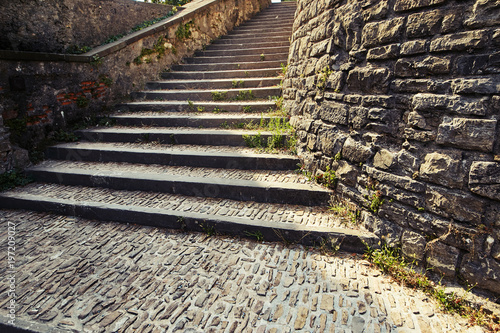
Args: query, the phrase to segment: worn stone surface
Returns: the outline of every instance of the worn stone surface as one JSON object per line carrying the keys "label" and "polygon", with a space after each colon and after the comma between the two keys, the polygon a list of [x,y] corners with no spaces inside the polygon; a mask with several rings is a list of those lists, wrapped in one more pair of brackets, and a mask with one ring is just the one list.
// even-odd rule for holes
{"label": "worn stone surface", "polygon": [[[122,0],[113,1],[83,0],[65,0],[61,1],[45,1],[41,3],[36,1],[24,2],[1,2],[0,7],[0,21],[4,23],[0,28],[0,49],[21,51],[40,52],[63,53],[70,48],[94,47],[102,44],[109,38],[116,35],[128,33],[132,28],[146,21],[164,16],[171,10],[171,6]],[[27,16],[30,20],[24,20]]]}
{"label": "worn stone surface", "polygon": [[439,273],[443,274],[447,276],[455,276],[458,261],[458,257],[460,253],[456,248],[446,245],[438,241],[433,242],[428,244],[427,249],[427,261],[428,265],[434,269]]}
{"label": "worn stone surface", "polygon": [[442,185],[455,188],[462,188],[464,181],[464,174],[463,167],[461,162],[462,158],[462,154],[457,152],[435,152],[426,154],[423,162],[420,167],[420,178]]}
{"label": "worn stone surface", "polygon": [[[326,255],[297,246],[257,242],[192,233],[173,233],[168,230],[115,223],[98,223],[84,219],[28,212],[0,211],[0,236],[7,237],[8,223],[16,225],[16,262],[15,275],[17,300],[16,325],[27,323],[39,326],[38,332],[53,332],[63,328],[77,331],[130,332],[145,331],[268,332],[283,331],[314,332],[328,332],[333,330],[382,331],[403,316],[408,319],[400,322],[400,329],[441,328],[461,333],[467,326],[467,322],[460,317],[440,312],[439,306],[423,293],[399,286],[360,257],[345,253]],[[6,294],[8,279],[1,279],[0,286],[5,294],[3,302],[11,300]],[[6,323],[8,310],[1,306],[2,323]],[[7,242],[1,244],[2,254],[7,252]],[[260,293],[263,285],[268,285],[267,293]],[[38,246],[44,243],[43,252]],[[398,316],[391,310],[397,308]]]}
{"label": "worn stone surface", "polygon": [[493,199],[500,201],[500,163],[494,162],[473,162],[470,169],[469,178],[469,186],[472,192]]}
{"label": "worn stone surface", "polygon": [[405,230],[402,235],[401,240],[402,247],[401,248],[404,255],[412,259],[421,260],[424,258],[425,252],[425,246],[426,244],[425,237],[417,233],[407,230]]}
{"label": "worn stone surface", "polygon": [[364,26],[362,34],[363,43],[366,47],[398,41],[403,31],[404,25],[404,20],[405,19],[401,18],[390,19],[390,20],[373,23],[369,23]]}
{"label": "worn stone surface", "polygon": [[497,120],[485,120],[461,118],[453,118],[445,117],[442,124],[439,125],[436,143],[454,146],[464,149],[472,149],[487,152],[492,152],[494,141],[491,139],[496,137],[496,128]]}

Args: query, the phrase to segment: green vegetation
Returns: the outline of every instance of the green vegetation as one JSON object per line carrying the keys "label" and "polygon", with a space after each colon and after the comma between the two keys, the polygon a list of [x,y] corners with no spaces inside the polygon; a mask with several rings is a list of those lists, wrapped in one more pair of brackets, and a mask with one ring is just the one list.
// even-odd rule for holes
{"label": "green vegetation", "polygon": [[81,95],[76,99],[76,105],[80,108],[84,108],[88,106],[89,105],[89,101],[85,96]]}
{"label": "green vegetation", "polygon": [[54,140],[58,141],[59,142],[75,142],[79,140],[79,138],[72,132],[68,132],[62,129],[59,130],[54,132]]}
{"label": "green vegetation", "polygon": [[232,83],[232,87],[235,88],[240,88],[244,87],[244,81],[242,80],[233,80]]}
{"label": "green vegetation", "polygon": [[258,242],[260,242],[264,241],[264,237],[261,231],[259,230],[258,230],[254,232],[245,231],[245,234],[250,237],[255,237]]}
{"label": "green vegetation", "polygon": [[190,29],[194,26],[194,22],[192,20],[184,24],[180,24],[178,27],[178,28],[175,33],[176,36],[179,41],[182,41],[186,39],[190,38],[192,33]]}
{"label": "green vegetation", "polygon": [[251,148],[256,148],[266,152],[276,152],[278,149],[291,150],[295,147],[296,140],[294,135],[290,135],[292,130],[291,126],[285,118],[277,117],[272,117],[265,126],[262,119],[260,128],[271,132],[271,135],[266,140],[259,131],[256,135],[243,135],[243,138],[247,146]]}
{"label": "green vegetation", "polygon": [[382,204],[384,203],[385,199],[382,199],[382,195],[380,190],[376,190],[372,195],[370,199],[370,210],[375,213],[379,213],[378,212]]}
{"label": "green vegetation", "polygon": [[288,68],[288,64],[286,65],[285,65],[282,63],[280,64],[282,72],[281,75],[284,77],[286,74]]}
{"label": "green vegetation", "polygon": [[[364,257],[385,273],[392,277],[398,283],[409,288],[421,290],[431,297],[438,301],[444,311],[455,313],[468,318],[470,325],[478,325],[482,326],[488,330],[494,332],[500,331],[499,318],[492,314],[488,314],[481,308],[473,308],[465,299],[465,295],[460,296],[453,292],[449,293],[439,284],[437,284],[430,280],[427,275],[418,272],[414,269],[414,265],[406,262],[398,248],[391,248],[384,244],[380,249],[373,249],[365,243],[366,249]],[[474,286],[469,285],[466,291],[469,292]]]}
{"label": "green vegetation", "polygon": [[242,90],[238,92],[237,96],[236,96],[232,99],[238,101],[245,100],[250,100],[255,99],[255,97],[252,91],[253,90]]}
{"label": "green vegetation", "polygon": [[243,106],[243,112],[248,113],[254,112],[253,111],[251,106],[250,106]]}
{"label": "green vegetation", "polygon": [[263,61],[265,61],[265,55],[263,54],[260,55],[260,60]]}
{"label": "green vegetation", "polygon": [[24,186],[34,181],[31,177],[27,176],[23,171],[19,170],[11,170],[0,175],[0,191],[4,191],[8,190],[17,186]]}
{"label": "green vegetation", "polygon": [[326,187],[331,188],[335,188],[336,185],[338,180],[334,171],[330,169],[330,166],[327,166],[325,172],[317,173],[316,174],[314,178],[316,182],[325,186]]}
{"label": "green vegetation", "polygon": [[357,209],[352,205],[344,201],[336,201],[333,205],[329,207],[329,210],[333,212],[336,215],[344,219],[346,219],[352,224],[357,224],[359,218],[361,213],[361,211]]}
{"label": "green vegetation", "polygon": [[104,86],[110,87],[113,83],[113,79],[106,75],[102,74],[100,74],[98,78],[100,83],[104,83],[106,85]]}
{"label": "green vegetation", "polygon": [[328,78],[333,72],[329,66],[327,66],[323,68],[323,70],[318,73],[318,79],[317,88],[321,90],[324,90],[326,87],[326,82]]}
{"label": "green vegetation", "polygon": [[214,91],[210,93],[212,94],[212,100],[215,101],[222,101],[227,100],[227,91],[223,91],[219,92],[218,91]]}
{"label": "green vegetation", "polygon": [[90,51],[92,48],[88,46],[84,46],[70,45],[64,52],[67,54],[82,54]]}

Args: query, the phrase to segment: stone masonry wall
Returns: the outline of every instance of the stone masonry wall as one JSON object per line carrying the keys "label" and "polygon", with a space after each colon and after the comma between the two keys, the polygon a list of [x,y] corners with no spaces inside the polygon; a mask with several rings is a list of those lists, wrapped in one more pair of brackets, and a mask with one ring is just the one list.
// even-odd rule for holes
{"label": "stone masonry wall", "polygon": [[23,51],[61,53],[71,47],[94,47],[102,43],[111,36],[127,33],[135,26],[145,21],[164,16],[170,11],[171,6],[144,3],[131,0],[32,0],[26,1],[18,0],[16,1],[0,1],[0,49]]}
{"label": "stone masonry wall", "polygon": [[284,87],[285,104],[291,111],[291,120],[297,131],[299,152],[306,167],[316,173],[334,170],[339,180],[336,190],[337,194],[366,208],[361,217],[362,223],[391,245],[401,245],[404,254],[451,278],[464,280],[500,295],[500,145],[499,134],[500,98],[500,2],[492,0],[365,0],[299,0]]}
{"label": "stone masonry wall", "polygon": [[[110,44],[107,55],[102,57],[96,56],[92,62],[70,62],[57,59],[58,55],[44,54],[45,61],[27,61],[0,59],[0,150],[0,173],[11,169],[16,166],[21,167],[27,165],[26,149],[32,151],[40,150],[50,140],[54,138],[54,133],[96,113],[111,109],[114,104],[127,98],[131,91],[141,90],[147,81],[158,79],[161,72],[207,45],[213,40],[231,30],[270,4],[270,0],[205,0],[197,3],[171,17],[172,23],[161,27],[155,26],[150,27],[152,33],[145,37],[132,36],[121,44]],[[190,34],[175,34],[179,29]]]}

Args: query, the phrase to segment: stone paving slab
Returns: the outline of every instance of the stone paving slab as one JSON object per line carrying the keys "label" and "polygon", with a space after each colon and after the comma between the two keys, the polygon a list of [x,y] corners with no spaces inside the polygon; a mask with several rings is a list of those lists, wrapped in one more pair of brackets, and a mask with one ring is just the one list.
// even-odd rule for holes
{"label": "stone paving slab", "polygon": [[[312,332],[481,332],[479,328],[468,328],[462,318],[440,313],[435,304],[422,293],[396,285],[358,256],[345,253],[325,255],[300,246],[287,247],[277,243],[261,243],[233,238],[213,237],[197,233],[174,233],[165,229],[115,223],[105,223],[42,213],[0,210],[0,272],[4,278],[0,282],[0,322],[7,325],[10,282],[15,289],[15,324],[30,327],[40,332]],[[8,253],[9,225],[16,249]],[[12,268],[8,268],[8,254],[15,260]]]}

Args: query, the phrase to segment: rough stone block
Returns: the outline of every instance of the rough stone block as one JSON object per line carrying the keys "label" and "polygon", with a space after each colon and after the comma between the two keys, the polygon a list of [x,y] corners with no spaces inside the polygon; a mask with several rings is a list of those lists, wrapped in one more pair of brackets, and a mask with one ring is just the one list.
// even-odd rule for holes
{"label": "rough stone block", "polygon": [[388,221],[383,220],[366,211],[362,211],[361,216],[361,222],[363,226],[372,232],[379,237],[380,237],[382,242],[386,244],[390,247],[394,247],[399,246],[401,237],[403,230],[401,227]]}
{"label": "rough stone block", "polygon": [[445,93],[450,92],[451,82],[447,81],[427,79],[397,79],[392,81],[391,88],[394,91],[400,93],[422,93],[426,92],[431,93]]}
{"label": "rough stone block", "polygon": [[451,87],[454,94],[494,94],[500,92],[500,82],[492,79],[493,78],[482,78],[478,79],[458,79],[453,81]]}
{"label": "rough stone block", "polygon": [[389,151],[385,149],[382,149],[376,153],[374,157],[373,163],[376,168],[382,169],[386,170],[391,168],[394,164],[395,160],[394,154]]}
{"label": "rough stone block", "polygon": [[438,144],[442,144],[454,146],[465,149],[479,150],[486,152],[490,152],[493,150],[494,140],[491,139],[496,137],[496,128],[497,120],[489,120],[445,117],[442,124],[439,125],[436,141]]}
{"label": "rough stone block", "polygon": [[395,72],[396,76],[401,77],[420,77],[439,74],[446,74],[450,72],[451,68],[451,57],[441,57],[429,56],[421,60],[415,59],[400,59],[396,62],[395,67]]}
{"label": "rough stone block", "polygon": [[497,53],[482,55],[460,56],[457,58],[455,67],[458,75],[472,75],[492,73],[496,73],[500,72],[500,52]]}
{"label": "rough stone block", "polygon": [[411,128],[406,128],[405,127],[403,136],[405,139],[418,141],[421,142],[430,142],[435,141],[436,137],[436,132],[432,130],[429,131],[425,130],[419,130]]}
{"label": "rough stone block", "polygon": [[358,92],[373,93],[380,93],[382,94],[387,93],[391,76],[391,72],[387,68],[367,67],[359,67],[350,71],[347,80],[347,86],[350,91]]}
{"label": "rough stone block", "polygon": [[369,109],[364,107],[351,107],[349,110],[349,122],[353,127],[355,129],[362,129],[368,122],[368,115]]}
{"label": "rough stone block", "polygon": [[498,46],[499,44],[500,46],[500,29],[496,29],[493,33],[492,40],[493,44]]}
{"label": "rough stone block", "polygon": [[394,6],[394,9],[396,12],[409,10],[426,7],[438,4],[440,4],[446,1],[447,0],[397,0]]}
{"label": "rough stone block", "polygon": [[345,82],[346,78],[346,74],[342,71],[336,71],[329,75],[327,79],[326,84],[326,88],[334,91],[339,92],[343,89]]}
{"label": "rough stone block", "polygon": [[464,23],[468,27],[476,28],[488,26],[498,25],[500,21],[500,2],[496,1],[481,0],[477,0],[474,5],[472,11]]}
{"label": "rough stone block", "polygon": [[388,20],[379,22],[371,23],[366,24],[363,29],[362,34],[362,44],[368,47],[395,42],[399,41],[404,29],[404,18],[396,18]]}
{"label": "rough stone block", "polygon": [[392,44],[390,45],[384,46],[370,49],[367,54],[367,59],[370,60],[380,60],[396,58],[399,54],[399,46],[396,44]]}
{"label": "rough stone block", "polygon": [[460,270],[461,275],[471,284],[477,283],[478,288],[486,289],[496,293],[500,293],[500,263],[491,258],[484,258],[480,259],[474,258],[472,254],[466,254],[462,261],[462,266]]}
{"label": "rough stone block", "polygon": [[425,191],[425,187],[424,183],[414,180],[408,177],[399,176],[388,172],[381,171],[369,166],[363,165],[363,171],[373,178],[381,182],[385,182],[385,183],[393,185],[399,188],[418,193],[422,193]]}
{"label": "rough stone block", "polygon": [[481,162],[473,162],[470,169],[469,178],[469,187],[471,191],[479,195],[487,197],[496,200],[500,201],[500,163],[494,162]]}
{"label": "rough stone block", "polygon": [[350,137],[348,137],[344,143],[342,151],[342,157],[349,161],[356,163],[365,162],[372,156],[372,150],[368,147]]}
{"label": "rough stone block", "polygon": [[400,50],[400,54],[403,55],[410,55],[419,54],[427,52],[427,41],[425,40],[416,40],[412,41],[409,41],[402,44],[401,45]]}
{"label": "rough stone block", "polygon": [[480,99],[466,98],[459,96],[428,94],[416,94],[412,99],[412,106],[415,111],[444,111],[452,113],[483,116],[487,114],[487,107],[486,105],[487,99],[484,98]]}
{"label": "rough stone block", "polygon": [[470,222],[476,224],[480,224],[485,208],[485,202],[465,193],[432,186],[428,186],[426,192],[426,208],[439,215],[446,217],[450,217],[463,222]]}
{"label": "rough stone block", "polygon": [[348,135],[337,131],[339,130],[334,126],[322,126],[318,132],[318,139],[320,148],[325,155],[333,157],[334,156],[341,151],[343,145]]}
{"label": "rough stone block", "polygon": [[445,34],[448,33],[458,31],[461,29],[463,20],[463,16],[465,9],[466,8],[458,8],[451,12],[450,12],[443,18],[442,25],[441,33]]}
{"label": "rough stone block", "polygon": [[363,13],[363,15],[365,22],[371,21],[374,20],[379,20],[384,18],[388,15],[387,14],[389,8],[389,4],[388,1],[381,1],[377,3],[377,4],[370,8],[365,10]]}
{"label": "rough stone block", "polygon": [[427,122],[424,116],[418,112],[414,111],[413,111],[408,114],[407,120],[407,124],[412,127],[414,128],[428,130],[432,129],[431,127],[427,125]]}
{"label": "rough stone block", "polygon": [[441,27],[441,23],[443,18],[443,14],[441,10],[426,11],[428,12],[415,13],[408,16],[407,27],[407,36],[411,38],[426,36],[434,35],[440,33]]}
{"label": "rough stone block", "polygon": [[435,242],[428,243],[427,260],[427,264],[438,272],[450,277],[455,276],[459,255],[460,254],[459,250],[453,247],[444,244],[440,242],[435,241]]}
{"label": "rough stone block", "polygon": [[488,30],[476,30],[474,31],[469,31],[452,34],[437,38],[431,41],[430,48],[430,52],[451,51],[460,51],[472,49],[477,49],[486,46],[488,39]]}
{"label": "rough stone block", "polygon": [[386,95],[388,96],[378,95],[372,96],[368,95],[367,96],[363,96],[362,101],[362,105],[366,107],[374,107],[391,108],[395,107],[396,100],[394,96]]}
{"label": "rough stone block", "polygon": [[347,125],[348,123],[348,107],[343,104],[332,102],[323,102],[320,108],[320,118],[325,121],[333,123]]}
{"label": "rough stone block", "polygon": [[396,154],[395,153],[395,158],[398,164],[405,170],[413,174],[414,172],[418,170],[420,162],[420,161],[417,157],[406,150],[403,149]]}
{"label": "rough stone block", "polygon": [[407,257],[420,261],[424,259],[425,249],[426,242],[425,237],[415,232],[409,230],[405,230],[402,235],[401,239],[402,247],[402,253]]}
{"label": "rough stone block", "polygon": [[420,167],[420,177],[425,180],[431,181],[431,182],[449,187],[457,188],[461,188],[463,185],[465,174],[462,165],[462,154],[458,152],[432,152],[425,156],[424,161]]}
{"label": "rough stone block", "polygon": [[377,188],[380,190],[383,196],[397,201],[416,208],[424,207],[425,203],[425,200],[423,196],[418,196],[413,192],[407,191],[390,185],[383,184],[379,184]]}
{"label": "rough stone block", "polygon": [[319,56],[325,54],[326,52],[329,41],[330,40],[325,40],[315,44],[311,47],[311,51],[310,56],[313,57]]}
{"label": "rough stone block", "polygon": [[339,180],[344,183],[351,186],[355,186],[357,182],[357,179],[359,172],[357,168],[351,165],[346,161],[342,160],[333,163],[338,165],[337,166],[335,170],[336,175]]}

